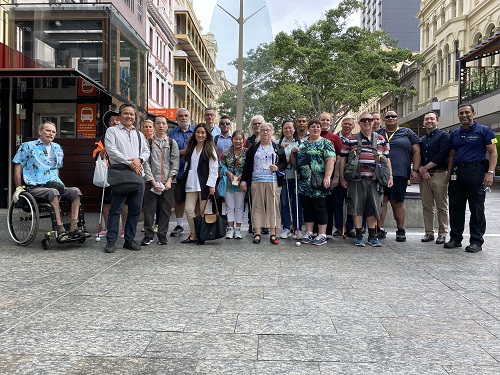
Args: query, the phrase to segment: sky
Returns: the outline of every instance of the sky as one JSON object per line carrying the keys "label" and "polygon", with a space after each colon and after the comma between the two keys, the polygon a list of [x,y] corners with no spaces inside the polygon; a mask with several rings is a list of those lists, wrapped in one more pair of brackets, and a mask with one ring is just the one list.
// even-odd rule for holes
{"label": "sky", "polygon": [[[288,32],[300,26],[309,26],[321,18],[325,11],[336,7],[340,0],[316,0],[312,1],[296,0],[267,0],[267,6],[271,20],[272,30],[274,35],[282,31]],[[210,27],[211,18],[216,4],[216,0],[193,0],[194,9],[203,26],[203,32],[208,32]],[[359,17],[357,14],[352,21],[352,25],[359,25]],[[232,0],[236,3],[239,4],[239,0]]]}
{"label": "sky", "polygon": [[[298,28],[306,28],[322,18],[326,11],[337,6],[340,0],[317,0],[313,1],[295,0],[244,0],[244,17],[248,17],[261,8],[264,3],[268,5],[246,22],[245,26],[244,54],[250,49],[255,49],[259,44],[272,42],[275,35],[282,31],[289,32]],[[237,82],[237,74],[236,69],[228,64],[237,59],[238,31],[237,22],[224,13],[220,8],[216,6],[217,0],[192,0],[195,12],[202,25],[202,33],[213,32],[218,43],[217,68],[225,71],[227,79],[233,83]],[[219,4],[235,17],[239,17],[239,0],[219,0]],[[359,24],[359,15],[354,15],[349,21],[350,26]],[[212,22],[212,15],[217,21]]]}

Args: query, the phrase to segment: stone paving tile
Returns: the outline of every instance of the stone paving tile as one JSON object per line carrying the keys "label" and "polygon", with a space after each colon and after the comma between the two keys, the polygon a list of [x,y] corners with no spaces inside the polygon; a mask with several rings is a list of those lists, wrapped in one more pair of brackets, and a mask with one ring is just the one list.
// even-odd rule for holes
{"label": "stone paving tile", "polygon": [[359,316],[337,317],[332,318],[333,323],[339,336],[355,338],[380,337],[389,337],[389,333],[381,322],[382,318],[374,318]]}
{"label": "stone paving tile", "polygon": [[369,354],[370,359],[377,362],[424,364],[434,363],[444,365],[484,365],[491,366],[499,364],[490,355],[477,344],[471,340],[466,341],[450,339],[442,339],[410,338],[407,337],[403,338],[368,338]]}
{"label": "stone paving tile", "polygon": [[[0,373],[3,374],[16,375],[37,374],[66,375],[80,361],[80,357],[56,356],[51,355],[41,356],[28,354],[20,355],[0,354]],[[87,372],[87,374],[91,374],[91,372]]]}
{"label": "stone paving tile", "polygon": [[337,333],[330,317],[326,315],[312,315],[259,315],[239,314],[236,326],[235,333],[279,335],[283,334],[300,335],[336,335]]}
{"label": "stone paving tile", "polygon": [[500,320],[500,288],[497,294],[493,294],[488,292],[482,291],[461,293],[462,297],[474,304],[489,314],[497,320]]}
{"label": "stone paving tile", "polygon": [[442,316],[431,318],[403,318],[389,319],[381,318],[380,321],[392,337],[436,338],[444,338],[464,340],[481,339],[494,339],[495,337],[487,330],[473,320],[448,319]]}
{"label": "stone paving tile", "polygon": [[245,299],[235,299],[223,298],[217,309],[218,313],[254,314],[272,314],[295,315],[302,315],[306,313],[303,301],[298,300],[278,299],[261,299],[257,300]]}
{"label": "stone paving tile", "polygon": [[108,296],[121,296],[138,297],[161,296],[168,296],[172,298],[178,298],[183,297],[188,289],[188,287],[186,286],[163,284],[151,284],[143,283],[137,282],[139,283],[121,284],[116,286],[107,293],[105,294]]}
{"label": "stone paving tile", "polygon": [[343,301],[309,301],[305,307],[308,313],[312,314],[319,313],[323,313],[331,315],[333,317],[372,317],[397,317],[398,315],[391,307],[388,303],[381,303],[368,301],[355,301],[357,302]]}
{"label": "stone paving tile", "polygon": [[308,300],[312,300],[312,301],[320,299],[325,300],[342,300],[343,296],[342,292],[338,289],[334,289],[333,287],[327,288],[318,288],[313,286],[313,287],[300,288],[298,287],[268,287],[264,288],[264,299],[298,299],[307,301]]}
{"label": "stone paving tile", "polygon": [[500,339],[500,321],[496,320],[486,320],[488,321],[477,320],[478,323],[487,330],[498,339]]}
{"label": "stone paving tile", "polygon": [[263,298],[264,292],[264,287],[230,286],[189,286],[186,291],[184,295],[185,298],[198,298],[202,297],[209,298],[229,298],[236,299],[243,298],[258,299]]}
{"label": "stone paving tile", "polygon": [[320,375],[319,365],[317,363],[305,362],[293,362],[289,363],[274,361],[222,361],[200,360],[196,369],[196,374],[201,375]]}
{"label": "stone paving tile", "polygon": [[301,288],[318,287],[324,287],[328,288],[332,286],[341,289],[352,288],[352,285],[344,281],[333,277],[329,272],[321,275],[312,274],[308,275],[300,276],[288,276],[284,275],[279,277],[279,287],[297,287]]}
{"label": "stone paving tile", "polygon": [[130,331],[183,331],[191,317],[185,313],[171,312],[147,311],[140,311],[126,310],[109,314],[108,312],[99,314],[87,327],[88,329],[97,330]]}
{"label": "stone paving tile", "polygon": [[100,313],[99,311],[68,310],[62,310],[49,307],[28,316],[26,316],[23,320],[19,320],[20,326],[27,329],[46,330],[63,330],[67,329],[71,330],[86,329],[90,323],[91,323],[98,317]]}
{"label": "stone paving tile", "polygon": [[356,375],[360,374],[367,375],[424,375],[449,375],[447,371],[442,366],[436,365],[403,364],[393,363],[343,363],[321,362],[320,365],[321,375]]}
{"label": "stone paving tile", "polygon": [[6,335],[2,335],[2,340],[0,340],[0,353],[9,354],[48,355],[54,355],[83,356],[87,355],[104,356],[138,356],[142,354],[153,338],[154,333],[137,331],[106,331],[84,330],[33,330],[21,328],[11,331]]}
{"label": "stone paving tile", "polygon": [[475,339],[474,341],[482,348],[492,356],[497,362],[497,364],[500,364],[500,346],[498,342],[498,340],[489,340]]}
{"label": "stone paving tile", "polygon": [[165,358],[188,359],[198,360],[199,359],[222,359],[245,360],[255,360],[257,356],[257,351],[258,339],[256,335],[213,334],[209,333],[185,333],[163,332],[157,334],[143,353],[143,357]]}
{"label": "stone paving tile", "polygon": [[215,313],[218,309],[220,302],[220,298],[206,298],[202,297],[198,298],[187,298],[183,297],[177,298],[171,298],[168,296],[153,296],[155,297],[142,298],[129,307],[130,309],[140,311],[174,312],[175,313],[192,313],[196,312],[201,313]]}
{"label": "stone paving tile", "polygon": [[154,282],[175,285],[182,285],[221,286],[252,286],[256,287],[261,286],[278,286],[278,275],[254,275],[250,276],[244,275],[240,276],[224,275],[221,276],[215,275],[203,277],[197,276],[194,277],[186,275],[161,275],[155,276],[151,275],[147,275],[140,280],[144,283],[150,284]]}
{"label": "stone paving tile", "polygon": [[184,329],[184,332],[193,332],[224,333],[235,333],[235,328],[237,320],[238,314],[191,314],[189,320]]}
{"label": "stone paving tile", "polygon": [[337,362],[341,361],[348,362],[366,362],[370,360],[368,353],[368,345],[366,341],[356,339],[333,336],[314,336],[292,335],[260,335],[259,342],[258,357],[259,361],[310,361]]}
{"label": "stone paving tile", "polygon": [[449,375],[498,375],[500,372],[500,366],[451,366],[447,365],[443,366]]}

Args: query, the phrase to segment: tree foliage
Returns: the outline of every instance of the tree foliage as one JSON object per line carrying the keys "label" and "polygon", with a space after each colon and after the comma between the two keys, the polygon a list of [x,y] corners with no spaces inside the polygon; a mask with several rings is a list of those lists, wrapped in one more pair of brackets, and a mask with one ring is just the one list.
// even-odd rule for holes
{"label": "tree foliage", "polygon": [[[399,93],[398,74],[395,68],[400,62],[413,60],[412,52],[398,48],[396,42],[382,31],[373,32],[357,27],[346,27],[346,19],[362,7],[360,2],[353,0],[344,0],[334,9],[327,11],[321,19],[309,27],[295,29],[289,34],[282,32],[277,35],[273,43],[260,45],[256,50],[250,51],[244,61],[244,78],[245,92],[244,103],[245,125],[253,114],[262,114],[267,120],[279,122],[281,118],[299,115],[316,116],[325,111],[333,113],[335,118],[340,119],[350,111],[357,111],[363,103],[388,91]],[[232,114],[236,112],[236,88],[224,94],[219,101],[222,111]]]}

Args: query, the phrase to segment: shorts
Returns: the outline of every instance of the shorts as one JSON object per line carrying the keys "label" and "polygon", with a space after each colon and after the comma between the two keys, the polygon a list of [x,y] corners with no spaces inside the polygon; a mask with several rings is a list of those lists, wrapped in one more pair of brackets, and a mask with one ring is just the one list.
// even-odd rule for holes
{"label": "shorts", "polygon": [[77,197],[82,195],[80,189],[76,187],[65,187],[63,193],[59,194],[58,190],[53,188],[48,188],[40,186],[36,186],[29,189],[29,193],[36,198],[42,199],[48,201],[46,202],[51,202],[55,197],[60,195],[60,198],[64,198],[67,202],[73,202]]}
{"label": "shorts", "polygon": [[384,196],[388,196],[390,200],[398,202],[404,202],[407,188],[408,178],[399,176],[393,176],[393,186],[390,188],[384,186]]}
{"label": "shorts", "polygon": [[347,191],[347,211],[348,215],[357,216],[361,216],[366,215],[366,217],[374,216],[379,220],[382,209],[383,197],[383,191],[380,187],[377,182],[370,179],[363,179],[358,181],[349,181]]}

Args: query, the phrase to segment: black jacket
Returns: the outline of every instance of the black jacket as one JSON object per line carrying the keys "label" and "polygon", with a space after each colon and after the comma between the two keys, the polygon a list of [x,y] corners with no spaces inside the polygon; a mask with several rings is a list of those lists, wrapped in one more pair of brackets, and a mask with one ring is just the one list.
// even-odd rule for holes
{"label": "black jacket", "polygon": [[[245,181],[248,189],[251,186],[253,169],[254,165],[254,159],[256,152],[260,145],[260,141],[250,147],[247,151],[241,179],[241,181]],[[287,167],[287,163],[286,159],[285,150],[279,146],[272,142],[272,145],[274,150],[278,156],[278,161],[277,166],[280,171],[284,171]],[[277,179],[278,186],[282,186],[284,176],[278,176]]]}

